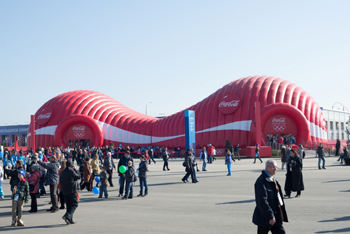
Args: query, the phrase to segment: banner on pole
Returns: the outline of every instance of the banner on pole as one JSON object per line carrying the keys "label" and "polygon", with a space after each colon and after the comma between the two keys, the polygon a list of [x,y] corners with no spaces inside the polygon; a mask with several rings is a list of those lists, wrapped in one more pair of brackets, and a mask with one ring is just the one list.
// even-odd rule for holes
{"label": "banner on pole", "polygon": [[195,153],[196,150],[195,137],[196,132],[195,127],[195,112],[190,110],[186,110],[184,111],[185,119],[185,140],[186,150],[189,149],[193,149],[194,153]]}

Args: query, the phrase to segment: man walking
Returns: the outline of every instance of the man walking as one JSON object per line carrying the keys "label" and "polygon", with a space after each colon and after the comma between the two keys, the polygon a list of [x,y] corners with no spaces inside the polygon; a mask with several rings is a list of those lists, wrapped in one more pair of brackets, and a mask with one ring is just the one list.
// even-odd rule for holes
{"label": "man walking", "polygon": [[63,193],[65,202],[66,204],[66,212],[64,216],[61,218],[68,224],[76,224],[73,220],[73,215],[75,211],[78,206],[78,200],[77,189],[79,185],[80,174],[79,173],[75,168],[71,161],[67,161],[66,164],[66,168],[61,172],[60,176],[61,192]]}
{"label": "man walking", "polygon": [[285,208],[281,187],[280,185],[274,177],[277,172],[277,165],[276,161],[272,160],[268,160],[262,173],[258,178],[254,186],[255,188],[255,197],[256,205],[253,216],[253,223],[258,226],[257,233],[260,234],[267,234],[270,230],[274,234],[285,234],[285,231],[283,227],[283,222],[288,222],[287,214]]}
{"label": "man walking", "polygon": [[322,142],[317,149],[317,154],[319,158],[318,163],[318,168],[321,169],[320,163],[321,165],[321,159],[323,162],[322,169],[326,169],[325,166],[325,161],[324,157],[325,155],[324,150]]}
{"label": "man walking", "polygon": [[170,170],[168,166],[169,154],[168,150],[167,152],[167,147],[166,147],[162,154],[163,159],[164,163],[163,167],[163,171],[166,171],[165,167],[166,169],[167,167],[168,172]]}
{"label": "man walking", "polygon": [[124,174],[119,171],[120,166],[126,166],[124,167],[128,168],[128,162],[131,161],[133,162],[133,160],[131,156],[130,155],[130,151],[125,151],[124,156],[121,157],[118,163],[119,182],[119,193],[118,197],[122,197],[124,192],[124,187],[126,183],[125,182],[125,178]]}

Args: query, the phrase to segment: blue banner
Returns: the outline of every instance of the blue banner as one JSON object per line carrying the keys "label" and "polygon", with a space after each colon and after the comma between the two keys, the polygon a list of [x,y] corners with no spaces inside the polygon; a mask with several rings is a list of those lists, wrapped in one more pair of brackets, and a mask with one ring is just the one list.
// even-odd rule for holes
{"label": "blue banner", "polygon": [[10,126],[0,126],[0,135],[14,135],[27,134],[27,133],[29,126],[30,125],[14,125]]}
{"label": "blue banner", "polygon": [[196,132],[195,127],[195,112],[190,110],[186,110],[184,111],[185,119],[185,140],[186,150],[189,149],[193,149],[195,154],[196,150],[195,137]]}

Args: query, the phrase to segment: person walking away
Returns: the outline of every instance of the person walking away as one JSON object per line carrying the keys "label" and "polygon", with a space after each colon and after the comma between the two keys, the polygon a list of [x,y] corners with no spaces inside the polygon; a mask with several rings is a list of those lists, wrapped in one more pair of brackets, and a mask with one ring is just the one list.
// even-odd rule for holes
{"label": "person walking away", "polygon": [[202,151],[200,153],[200,161],[203,160],[202,171],[208,171],[206,170],[207,160],[207,156],[208,158],[207,152],[205,147],[203,147]]}
{"label": "person walking away", "polygon": [[287,173],[285,187],[285,193],[286,191],[285,197],[291,198],[290,197],[291,191],[293,191],[297,192],[297,193],[296,197],[300,197],[302,189],[303,191],[304,189],[303,177],[302,172],[302,162],[294,149],[292,149],[290,153],[291,156],[289,162],[288,160],[287,169]]}
{"label": "person walking away", "polygon": [[238,159],[240,162],[240,156],[239,152],[240,148],[239,149],[239,144],[237,144],[234,148],[234,156],[239,158]]}
{"label": "person walking away", "polygon": [[208,146],[207,152],[208,156],[208,163],[211,164],[213,162],[214,148],[210,143]]}
{"label": "person walking away", "polygon": [[188,149],[186,153],[185,154],[185,160],[184,162],[186,174],[185,175],[182,179],[182,180],[184,183],[188,182],[187,178],[191,175],[192,183],[196,183],[194,178],[193,171],[193,165],[192,167],[193,162],[191,150],[192,149]]}
{"label": "person walking away", "polygon": [[90,157],[86,157],[86,161],[83,162],[83,168],[84,166],[83,172],[84,182],[82,186],[81,185],[81,190],[84,190],[85,186],[87,189],[87,191],[92,191],[92,188],[90,187],[91,183],[90,178],[92,174],[92,169],[90,163]]}
{"label": "person walking away", "polygon": [[133,197],[133,185],[135,174],[134,168],[133,165],[133,161],[129,160],[131,161],[128,161],[128,169],[123,176],[125,177],[126,185],[125,194],[122,199],[125,200],[134,198]]}
{"label": "person walking away", "polygon": [[282,144],[281,153],[281,158],[282,166],[282,170],[284,170],[284,167],[287,161],[286,151],[286,147],[283,145]]}
{"label": "person walking away", "polygon": [[278,167],[276,161],[272,160],[267,160],[265,166],[265,170],[263,170],[261,174],[256,181],[254,186],[256,207],[255,208],[252,221],[257,227],[257,234],[266,234],[270,231],[274,234],[286,234],[283,226],[283,222],[288,222],[288,219],[282,194],[280,185],[274,176],[276,175]]}
{"label": "person walking away", "polygon": [[[65,205],[64,196],[61,190],[62,190],[61,188],[61,184],[59,180],[59,183],[57,187],[59,192],[59,201],[61,205],[59,209],[65,209]],[[61,168],[59,170],[59,178],[61,173],[66,167],[66,163],[67,161],[65,160],[61,162]]]}
{"label": "person walking away", "polygon": [[260,157],[259,154],[259,146],[257,143],[255,151],[255,155],[254,162],[252,163],[256,163],[256,158],[258,158],[262,164],[263,162]]}
{"label": "person walking away", "polygon": [[[144,157],[141,156],[140,161],[141,161],[139,165],[138,172],[139,172],[138,174],[140,181],[140,194],[136,196],[138,197],[143,197],[148,195],[147,175],[148,167],[147,169],[147,164]],[[143,190],[143,187],[145,187],[145,190]],[[145,191],[145,193],[142,192]]]}
{"label": "person walking away", "polygon": [[65,202],[66,202],[66,212],[62,218],[66,223],[67,225],[70,224],[76,224],[73,220],[73,215],[78,206],[78,195],[77,190],[79,186],[79,184],[78,180],[80,179],[80,174],[75,168],[72,162],[67,160],[66,164],[66,168],[61,172],[59,179],[61,186],[61,192],[63,193]]}
{"label": "person walking away", "polygon": [[4,174],[1,166],[0,169],[0,199],[4,199],[5,194],[4,193],[2,188],[3,182],[3,178]]}
{"label": "person walking away", "polygon": [[165,169],[166,167],[168,171],[170,170],[168,166],[168,162],[170,154],[169,156],[169,153],[167,147],[166,147],[162,154],[163,160],[164,162],[163,167],[163,171],[167,171]]}
{"label": "person walking away", "polygon": [[232,160],[231,151],[230,153],[229,149],[226,149],[225,159],[225,163],[227,166],[228,172],[227,176],[231,176],[231,168]]}
{"label": "person walking away", "polygon": [[51,155],[53,156],[50,156],[50,162],[48,163],[44,163],[40,161],[38,161],[39,166],[43,168],[47,169],[46,182],[50,187],[50,194],[52,207],[48,210],[47,211],[52,213],[56,213],[58,210],[57,190],[57,186],[59,182],[59,178],[58,174],[60,165],[55,155]]}
{"label": "person walking away", "polygon": [[33,165],[30,167],[31,173],[27,175],[27,181],[29,185],[29,188],[31,200],[31,209],[27,212],[31,213],[33,213],[37,212],[37,197],[36,195],[38,191],[38,187],[41,175],[39,168],[37,165]]}
{"label": "person walking away", "polygon": [[318,147],[316,153],[317,151],[317,156],[319,157],[318,164],[318,168],[321,169],[321,160],[323,161],[322,168],[322,169],[326,169],[325,166],[325,160],[324,156],[325,156],[323,145],[321,142],[320,145]]}
{"label": "person walking away", "polygon": [[336,149],[335,156],[339,156],[339,151],[341,147],[341,145],[339,139],[337,139],[336,144]]}
{"label": "person walking away", "polygon": [[131,156],[130,155],[130,151],[126,151],[119,161],[118,164],[119,182],[119,193],[118,197],[122,197],[123,195],[124,190],[124,186],[125,186],[125,190],[126,192],[125,179],[124,173],[121,173],[119,170],[119,168],[122,166],[126,166],[124,167],[128,168],[128,162],[131,161],[133,162],[133,160]]}
{"label": "person walking away", "polygon": [[100,186],[99,197],[97,198],[102,198],[103,193],[106,199],[107,197],[108,199],[107,182],[108,174],[106,170],[107,168],[103,166],[102,165],[102,170],[99,176],[100,176],[100,184],[99,188]]}
{"label": "person walking away", "polygon": [[29,187],[28,183],[25,179],[25,173],[26,173],[24,169],[21,169],[18,173],[17,177],[13,182],[11,185],[12,195],[11,197],[12,201],[12,221],[11,226],[15,226],[17,223],[17,226],[25,226],[22,220],[23,205],[27,203],[28,202],[29,192]]}

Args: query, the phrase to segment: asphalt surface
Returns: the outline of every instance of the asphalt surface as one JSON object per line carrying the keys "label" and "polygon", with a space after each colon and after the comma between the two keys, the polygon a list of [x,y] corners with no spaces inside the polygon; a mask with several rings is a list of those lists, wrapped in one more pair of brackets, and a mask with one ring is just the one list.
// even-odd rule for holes
{"label": "asphalt surface", "polygon": [[[61,218],[66,211],[62,211],[52,214],[45,211],[50,208],[48,195],[38,199],[38,213],[30,214],[26,211],[30,209],[30,204],[25,204],[23,220],[26,227],[10,227],[11,221],[11,204],[8,180],[4,181],[3,189],[6,195],[5,199],[0,201],[0,233],[8,233],[129,233],[252,233],[256,233],[256,227],[252,222],[252,216],[255,205],[254,196],[254,182],[264,168],[264,164],[259,163],[253,164],[253,159],[243,159],[232,164],[232,176],[228,177],[224,160],[220,159],[207,166],[207,172],[198,172],[197,176],[200,183],[184,183],[180,180],[185,173],[182,164],[182,160],[169,160],[170,171],[162,171],[162,160],[157,160],[157,164],[150,164],[148,174],[149,196],[141,198],[135,197],[139,192],[139,181],[134,186],[134,199],[122,200],[118,196],[118,181],[114,173],[114,188],[108,187],[109,199],[99,199],[93,193],[85,191],[80,192],[81,201],[73,219],[78,223],[67,226]],[[304,161],[303,173],[305,188],[300,198],[293,198],[297,193],[292,193],[292,198],[285,200],[289,223],[284,224],[287,233],[343,233],[350,232],[350,220],[349,199],[350,191],[349,166],[341,165],[336,161],[337,157],[326,157],[326,170],[319,170],[314,152],[309,152]],[[276,176],[283,188],[285,179],[285,171],[279,170]],[[279,159],[277,164],[281,166]],[[198,162],[201,168],[202,162]]]}

